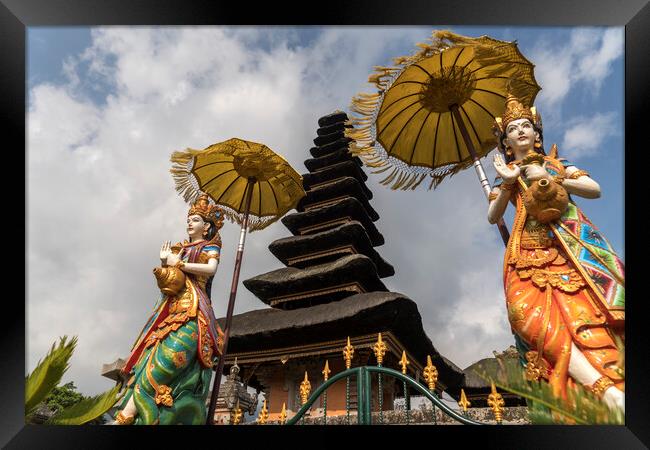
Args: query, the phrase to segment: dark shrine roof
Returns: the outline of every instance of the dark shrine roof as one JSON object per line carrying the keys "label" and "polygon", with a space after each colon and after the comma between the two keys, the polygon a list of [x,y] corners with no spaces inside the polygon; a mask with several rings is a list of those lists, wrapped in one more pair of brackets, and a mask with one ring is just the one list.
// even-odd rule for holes
{"label": "dark shrine roof", "polygon": [[361,167],[362,163],[358,157],[353,157],[351,156],[347,147],[344,147],[331,153],[321,157],[308,159],[304,161],[304,165],[311,173],[334,164],[351,160]]}
{"label": "dark shrine roof", "polygon": [[343,111],[337,110],[333,112],[318,119],[318,123],[319,127],[324,127],[332,125],[337,123],[346,121],[348,118],[347,114]]}
{"label": "dark shrine roof", "polygon": [[[317,258],[312,258],[301,261],[294,262],[290,264],[291,260],[303,256],[317,252],[325,252],[334,248],[339,248],[347,246],[353,246],[357,253],[362,254],[370,258],[376,266],[378,274],[381,278],[394,275],[395,271],[392,265],[385,261],[373,247],[367,234],[360,222],[356,221],[350,221],[337,227],[313,234],[286,237],[272,242],[268,248],[281,262],[288,266],[302,268],[319,264]],[[328,258],[323,256],[320,260],[340,258],[342,253],[334,253]]]}
{"label": "dark shrine roof", "polygon": [[384,237],[378,230],[361,202],[353,197],[347,197],[335,203],[304,212],[288,214],[281,219],[282,223],[295,235],[302,234],[310,234],[340,225],[342,221],[356,220],[362,224],[371,241],[374,246],[379,246],[384,244]]}
{"label": "dark shrine roof", "polygon": [[371,191],[367,187],[365,183],[367,176],[363,170],[352,160],[349,160],[334,164],[316,172],[303,174],[303,185],[306,190],[343,177],[351,177],[355,178],[359,181],[364,193],[368,199],[372,199],[373,195]]}
{"label": "dark shrine roof", "polygon": [[[361,286],[365,292],[386,291],[386,287],[380,280],[376,271],[376,267],[370,258],[360,254],[354,254],[341,257],[334,261],[313,266],[302,269],[290,267],[279,269],[256,276],[243,281],[244,286],[262,301],[273,306],[274,301],[281,297],[313,293],[329,288],[333,288],[348,283],[356,283]],[[324,293],[320,295],[312,295],[313,302],[324,303],[340,299],[335,297],[330,293]],[[353,295],[353,292],[343,291],[343,296]]]}
{"label": "dark shrine roof", "polygon": [[353,140],[347,137],[343,137],[333,142],[323,145],[310,148],[309,152],[312,156],[316,158],[331,154],[333,152],[343,148],[347,149],[349,145]]}
{"label": "dark shrine roof", "polygon": [[298,212],[304,212],[305,208],[317,203],[345,196],[349,196],[359,200],[364,207],[369,217],[374,221],[379,220],[379,215],[370,204],[366,196],[362,185],[356,178],[347,176],[330,183],[308,190],[307,195],[300,200],[296,208]]}
{"label": "dark shrine roof", "polygon": [[[464,376],[461,370],[439,354],[424,331],[416,303],[402,294],[391,292],[371,292],[351,296],[338,302],[286,311],[269,308],[247,312],[233,317],[232,329],[229,341],[229,352],[234,353],[257,351],[336,340],[348,334],[352,336],[370,334],[386,330],[392,331],[397,338],[417,360],[426,363],[427,355],[431,355],[433,364],[437,367],[440,379],[449,386],[460,386]],[[226,319],[221,317],[218,321],[223,328]]]}

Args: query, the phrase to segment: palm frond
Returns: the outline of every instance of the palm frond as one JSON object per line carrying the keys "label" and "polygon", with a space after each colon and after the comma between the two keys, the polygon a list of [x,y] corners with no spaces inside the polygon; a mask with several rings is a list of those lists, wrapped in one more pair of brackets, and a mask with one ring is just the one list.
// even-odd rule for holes
{"label": "palm frond", "polygon": [[91,421],[99,417],[108,411],[119,401],[121,397],[117,395],[120,389],[120,384],[111,389],[95,397],[86,398],[75,404],[59,412],[50,418],[45,424],[48,425],[81,425]]}
{"label": "palm frond", "polygon": [[39,403],[43,401],[49,394],[59,383],[63,375],[69,367],[69,361],[76,346],[78,337],[74,336],[68,343],[67,336],[61,337],[58,345],[54,344],[44,359],[40,361],[32,372],[26,377],[25,390],[25,416],[33,413]]}

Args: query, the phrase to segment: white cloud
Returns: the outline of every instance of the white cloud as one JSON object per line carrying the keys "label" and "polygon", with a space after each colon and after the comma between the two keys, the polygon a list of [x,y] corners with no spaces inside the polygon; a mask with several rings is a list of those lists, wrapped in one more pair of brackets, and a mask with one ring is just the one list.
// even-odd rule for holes
{"label": "white cloud", "polygon": [[563,99],[578,83],[587,82],[586,87],[594,89],[595,93],[602,87],[603,82],[612,71],[612,63],[623,55],[623,28],[608,28],[603,30],[596,28],[578,28],[572,30],[568,42],[561,42],[542,39],[535,47],[531,53],[530,58],[535,64],[535,76],[542,89],[537,98],[537,103],[541,106],[541,110],[551,117],[560,117],[558,111]]}
{"label": "white cloud", "polygon": [[619,122],[617,113],[613,112],[606,113],[597,113],[592,116],[588,117],[581,116],[569,121],[566,126],[562,144],[563,154],[568,160],[573,160],[593,155],[597,153],[602,146],[603,141],[608,137],[617,135],[622,127]]}

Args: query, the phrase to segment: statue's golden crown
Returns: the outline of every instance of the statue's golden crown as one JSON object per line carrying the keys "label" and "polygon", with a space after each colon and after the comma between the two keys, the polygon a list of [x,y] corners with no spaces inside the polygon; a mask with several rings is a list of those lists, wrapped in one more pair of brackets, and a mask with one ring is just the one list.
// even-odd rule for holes
{"label": "statue's golden crown", "polygon": [[197,214],[202,217],[204,221],[213,223],[219,230],[223,224],[224,215],[223,211],[219,206],[210,204],[209,197],[208,195],[204,193],[199,196],[197,200],[193,203],[188,212],[188,216]]}
{"label": "statue's golden crown", "polygon": [[495,117],[495,128],[501,133],[505,133],[505,130],[508,124],[514,120],[523,119],[527,119],[541,129],[541,119],[534,106],[529,108],[523,105],[518,98],[511,94],[509,94],[506,100],[505,112],[502,117]]}

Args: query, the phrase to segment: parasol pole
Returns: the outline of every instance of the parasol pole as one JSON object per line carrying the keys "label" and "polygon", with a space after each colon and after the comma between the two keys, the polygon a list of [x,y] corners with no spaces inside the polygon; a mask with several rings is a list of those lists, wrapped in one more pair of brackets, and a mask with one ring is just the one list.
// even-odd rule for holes
{"label": "parasol pole", "polygon": [[[474,162],[473,164],[487,199],[492,189],[491,188],[482,164],[478,157],[470,138],[467,130],[458,109],[458,105],[451,105],[450,109],[458,124],[461,134]],[[510,235],[503,218],[500,218],[497,224],[500,234],[505,245],[507,246]]]}
{"label": "parasol pole", "polygon": [[253,187],[256,181],[256,178],[249,178],[245,194],[245,199],[244,216],[241,228],[239,241],[231,287],[231,289],[226,318],[223,341],[222,353],[219,359],[215,375],[210,403],[206,421],[206,425],[213,425],[214,413],[216,406],[225,359],[230,331],[241,266],[250,209],[251,200],[253,192]]}

